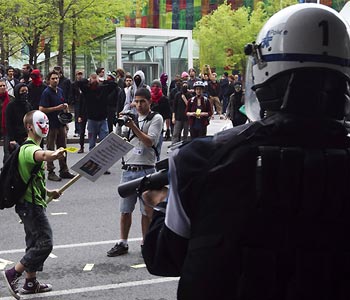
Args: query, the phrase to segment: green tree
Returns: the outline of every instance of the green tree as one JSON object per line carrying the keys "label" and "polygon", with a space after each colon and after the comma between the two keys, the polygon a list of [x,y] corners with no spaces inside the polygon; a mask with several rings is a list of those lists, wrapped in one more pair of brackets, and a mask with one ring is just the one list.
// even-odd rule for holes
{"label": "green tree", "polygon": [[9,49],[8,56],[15,54],[10,52],[10,50],[16,51],[23,50],[24,46],[26,46],[28,50],[28,62],[33,65],[36,66],[38,56],[40,55],[43,50],[41,47],[41,37],[50,27],[52,23],[52,15],[50,12],[51,5],[44,0],[30,1],[22,0],[6,1],[6,14],[2,20],[3,38],[7,36],[12,36],[8,41],[7,51]]}
{"label": "green tree", "polygon": [[257,2],[253,10],[248,7],[241,7],[236,10],[232,10],[231,5],[225,2],[209,15],[203,16],[201,20],[197,22],[193,34],[194,38],[199,45],[200,53],[199,58],[201,67],[207,64],[220,70],[224,68],[229,69],[237,69],[244,72],[246,64],[246,57],[243,51],[246,44],[255,40],[258,33],[268,18],[277,11],[286,6],[297,3],[297,0],[281,0],[278,4],[274,1],[269,1],[272,3]]}
{"label": "green tree", "polygon": [[113,20],[129,14],[131,10],[135,9],[135,5],[143,5],[144,0],[139,0],[135,2],[131,0],[97,1],[99,0],[16,0],[8,1],[0,0],[0,4],[7,9],[0,11],[1,24],[0,25],[0,40],[1,62],[8,60],[8,58],[21,50],[28,49],[28,63],[36,67],[39,55],[44,51],[48,56],[51,51],[57,50],[58,56],[58,64],[62,65],[64,55],[71,54],[82,53],[93,39],[98,36],[102,36],[113,31],[116,26],[112,21]]}

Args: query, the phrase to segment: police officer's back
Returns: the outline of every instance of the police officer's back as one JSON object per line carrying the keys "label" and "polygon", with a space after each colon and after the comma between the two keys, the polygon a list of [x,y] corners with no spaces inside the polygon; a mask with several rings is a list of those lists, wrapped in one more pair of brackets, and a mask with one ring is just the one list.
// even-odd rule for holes
{"label": "police officer's back", "polygon": [[[325,6],[313,4],[298,4],[280,11],[265,24],[255,43],[246,48],[246,53],[251,55],[252,73],[247,75],[246,81],[250,81],[261,108],[268,117],[260,121],[240,126],[218,134],[212,139],[198,139],[182,148],[170,158],[170,189],[167,203],[158,203],[159,208],[167,206],[165,217],[162,212],[154,212],[151,226],[143,248],[143,253],[148,270],[154,274],[168,276],[180,276],[178,299],[269,299],[278,300],[323,299],[350,299],[350,267],[349,262],[350,207],[348,203],[350,176],[350,143],[342,122],[349,109],[350,51],[350,42],[347,23],[333,10]],[[246,103],[249,112],[255,98],[248,98],[252,101]]]}

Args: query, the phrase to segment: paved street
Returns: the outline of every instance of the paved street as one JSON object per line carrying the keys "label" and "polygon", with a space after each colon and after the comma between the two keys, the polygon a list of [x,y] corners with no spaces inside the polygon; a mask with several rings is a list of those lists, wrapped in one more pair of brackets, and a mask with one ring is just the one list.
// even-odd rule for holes
{"label": "paved street", "polygon": [[[129,254],[119,257],[110,258],[106,256],[106,252],[112,247],[119,236],[119,198],[117,194],[117,188],[120,178],[120,161],[110,168],[111,175],[104,175],[94,183],[84,178],[80,179],[67,190],[58,201],[50,203],[47,211],[53,230],[55,247],[45,265],[43,273],[39,273],[38,279],[53,284],[53,291],[45,294],[22,296],[22,299],[106,299],[169,300],[176,299],[177,278],[166,278],[153,276],[148,273],[143,263],[140,251],[141,234],[140,215],[138,208],[134,212],[129,242]],[[13,209],[8,209],[0,212],[0,270],[12,265],[24,254],[24,234],[22,225],[18,222],[18,218]],[[212,134],[222,128],[228,121],[213,119],[207,134]],[[4,285],[2,277],[0,283],[0,300],[12,299]],[[85,154],[68,153],[68,166],[72,166]],[[48,188],[58,188],[64,185],[69,180],[63,180],[59,183],[48,181]],[[165,142],[162,151],[162,157],[167,157],[166,151],[170,142]],[[73,136],[74,128],[70,127],[69,137]],[[69,145],[78,147],[77,143]],[[2,148],[0,158],[2,162]]]}

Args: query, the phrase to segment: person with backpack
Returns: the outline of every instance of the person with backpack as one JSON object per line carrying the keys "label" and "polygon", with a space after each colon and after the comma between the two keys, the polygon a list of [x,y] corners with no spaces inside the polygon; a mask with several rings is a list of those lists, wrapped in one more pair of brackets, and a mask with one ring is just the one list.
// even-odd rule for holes
{"label": "person with backpack", "polygon": [[249,60],[245,81],[246,109],[250,100],[261,107],[267,117],[259,120],[259,110],[249,112],[249,119],[256,121],[219,132],[215,136],[195,140],[174,152],[169,159],[169,190],[144,192],[143,198],[147,205],[156,206],[149,211],[152,221],[142,249],[144,260],[150,273],[159,276],[180,276],[176,299],[287,300],[319,300],[350,299],[349,279],[350,219],[349,193],[350,173],[350,141],[343,121],[350,108],[349,88],[350,78],[350,48],[349,25],[338,12],[324,5],[313,3],[304,3],[290,6],[276,13],[264,25],[255,41],[244,48]]}
{"label": "person with backpack", "polygon": [[[25,254],[19,262],[12,268],[2,272],[9,291],[16,299],[20,299],[19,294],[31,294],[51,291],[52,287],[50,284],[38,283],[36,276],[38,271],[42,271],[44,262],[51,252],[53,247],[52,230],[45,212],[47,206],[46,197],[58,198],[62,193],[58,190],[50,190],[46,189],[45,176],[45,169],[44,162],[64,159],[65,155],[65,150],[61,148],[55,151],[43,150],[40,146],[42,139],[47,136],[49,128],[48,117],[41,111],[36,110],[28,112],[23,119],[24,126],[28,133],[28,138],[24,145],[21,146],[18,156],[18,170],[21,177],[25,182],[29,181],[34,168],[38,169],[27,188],[24,195],[16,204],[15,209],[24,225],[26,248]],[[19,280],[23,272],[26,272],[25,281],[22,288],[18,290]]]}
{"label": "person with backpack", "polygon": [[[151,110],[151,94],[147,88],[136,89],[134,102],[138,115],[137,119],[128,118],[125,124],[129,129],[129,141],[134,147],[122,161],[123,164],[122,169],[121,183],[127,182],[155,172],[156,153],[154,147],[159,140],[163,126],[163,117],[158,113],[154,114]],[[128,253],[128,237],[132,221],[132,212],[134,211],[136,203],[138,199],[137,195],[133,195],[129,197],[120,199],[120,240],[107,252],[107,256],[112,257],[122,255]],[[144,236],[148,228],[150,220],[146,215],[143,203],[140,200],[140,207],[142,214],[141,224],[142,228],[142,235]]]}
{"label": "person with backpack", "polygon": [[187,102],[186,113],[190,130],[191,139],[199,137],[206,136],[207,132],[207,127],[209,124],[209,120],[213,113],[212,110],[212,106],[210,102],[207,97],[203,95],[204,89],[205,87],[202,81],[196,81],[193,86],[196,95]]}

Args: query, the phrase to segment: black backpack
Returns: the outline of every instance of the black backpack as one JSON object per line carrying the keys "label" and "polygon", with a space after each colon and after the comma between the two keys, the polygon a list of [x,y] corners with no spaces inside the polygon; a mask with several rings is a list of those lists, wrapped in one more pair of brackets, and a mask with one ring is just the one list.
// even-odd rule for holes
{"label": "black backpack", "polygon": [[[18,160],[20,149],[22,147],[17,147],[11,154],[4,164],[0,174],[0,209],[8,208],[12,207],[20,201],[24,195],[29,185],[32,181],[36,174],[40,170],[41,165],[36,165],[33,169],[31,173],[31,177],[27,183],[23,181],[20,175],[18,167]],[[23,145],[28,144],[36,144],[32,141],[29,140],[25,142],[24,141]]]}

